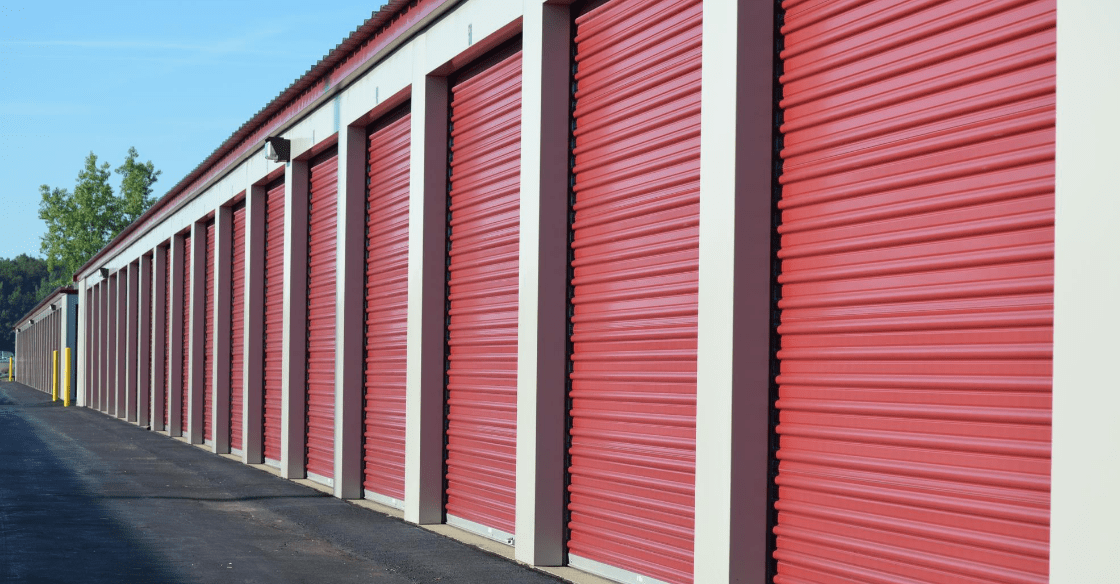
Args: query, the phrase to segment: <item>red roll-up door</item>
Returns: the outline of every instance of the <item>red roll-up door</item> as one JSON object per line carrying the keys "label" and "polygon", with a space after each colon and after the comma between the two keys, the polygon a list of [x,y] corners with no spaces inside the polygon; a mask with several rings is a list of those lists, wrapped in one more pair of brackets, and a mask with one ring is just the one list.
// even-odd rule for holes
{"label": "red roll-up door", "polygon": [[215,239],[215,224],[212,220],[206,227],[205,290],[205,296],[203,308],[204,316],[204,378],[203,382],[204,394],[204,440],[213,440],[213,374],[214,330],[212,320],[212,314],[215,296],[214,279]]}
{"label": "red roll-up door", "polygon": [[191,295],[191,272],[192,246],[191,235],[187,234],[183,239],[183,271],[184,277],[182,310],[180,316],[182,320],[182,350],[179,356],[182,376],[182,384],[180,410],[181,408],[181,429],[186,435],[188,427],[188,419],[190,380],[190,317]]}
{"label": "red roll-up door", "polygon": [[[117,335],[118,317],[118,276],[115,272],[109,279],[106,302],[106,313],[107,319],[106,342],[107,353],[106,358],[107,388],[104,396],[103,411],[110,415],[116,415],[118,385],[117,381],[119,348]],[[41,358],[41,353],[44,349],[41,331],[36,328],[35,358]],[[35,374],[37,378],[42,376],[41,362],[35,364],[36,369]]]}
{"label": "red roll-up door", "polygon": [[83,307],[86,326],[85,336],[83,340],[84,346],[81,350],[85,351],[85,357],[86,371],[84,388],[84,403],[88,406],[91,402],[91,381],[94,377],[95,367],[93,361],[93,353],[91,349],[94,346],[92,333],[95,322],[93,318],[93,309],[94,305],[93,296],[93,289],[91,287],[86,289],[85,299]]}
{"label": "red roll-up door", "polygon": [[108,318],[108,293],[109,281],[107,277],[102,282],[99,288],[99,316],[100,324],[98,334],[98,340],[100,345],[99,366],[99,380],[100,384],[97,403],[98,410],[104,412],[106,408],[108,387],[108,363],[109,359]]}
{"label": "red roll-up door", "polygon": [[230,395],[230,444],[232,449],[241,450],[243,446],[244,362],[245,341],[244,334],[245,312],[245,219],[246,207],[244,201],[233,208],[232,235],[231,296]]}
{"label": "red roll-up door", "polygon": [[514,532],[519,213],[521,78],[521,55],[520,50],[480,72],[459,81],[451,88],[451,167],[450,180],[448,361],[447,384],[447,515],[510,534]]}
{"label": "red roll-up door", "polygon": [[[154,325],[155,318],[154,309],[154,290],[151,288],[154,283],[155,257],[156,251],[149,255],[150,259],[149,265],[147,273],[149,285],[148,294],[149,301],[148,314],[149,319],[146,324],[148,331],[147,372],[141,375],[147,378],[148,382],[148,389],[147,404],[149,411],[152,403],[152,397],[156,388],[156,381],[153,376],[153,366],[155,357],[152,350],[152,345],[155,338]],[[149,414],[149,429],[152,423]],[[143,286],[143,280],[141,280],[141,286]]]}
{"label": "red roll-up door", "polygon": [[308,221],[308,313],[307,334],[307,419],[307,472],[329,479],[333,477],[336,339],[336,311],[337,173],[338,155],[330,155],[311,165],[310,178]]}
{"label": "red roll-up door", "polygon": [[167,429],[169,421],[168,416],[170,404],[169,397],[169,390],[171,382],[171,335],[172,327],[171,298],[172,294],[171,279],[171,245],[163,248],[165,272],[164,270],[165,288],[164,318],[165,330],[156,332],[164,337],[163,362],[164,366],[163,393],[163,401],[164,405],[162,415],[164,428]]}
{"label": "red roll-up door", "polygon": [[282,361],[283,351],[284,248],[285,244],[284,216],[285,212],[285,187],[282,182],[267,191],[265,208],[264,287],[264,336],[263,353],[264,357],[263,420],[263,451],[265,460],[279,462],[281,454]]}
{"label": "red roll-up door", "polygon": [[779,425],[776,582],[989,582],[1044,583],[1048,578],[1054,207],[1055,1],[914,3],[899,0],[867,4],[786,2],[783,90],[784,125],[781,225]]}
{"label": "red roll-up door", "polygon": [[694,507],[701,51],[701,1],[612,0],[577,16],[574,128],[572,346],[570,404],[570,564],[603,574],[604,566],[675,584],[692,582]]}
{"label": "red roll-up door", "polygon": [[404,499],[405,418],[405,378],[407,310],[408,227],[410,154],[410,114],[405,114],[372,130],[368,142],[368,159],[365,297],[365,378],[364,490],[400,501]]}

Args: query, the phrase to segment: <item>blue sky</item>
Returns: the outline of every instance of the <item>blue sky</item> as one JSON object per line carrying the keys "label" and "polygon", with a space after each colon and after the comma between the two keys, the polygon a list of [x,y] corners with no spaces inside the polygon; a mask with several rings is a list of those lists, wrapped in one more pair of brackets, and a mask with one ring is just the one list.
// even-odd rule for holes
{"label": "blue sky", "polygon": [[315,2],[280,0],[194,0],[4,2],[0,2],[0,257],[13,257],[21,253],[39,256],[39,239],[46,226],[38,218],[39,184],[72,189],[85,158],[91,151],[114,168],[122,162],[130,146],[136,146],[142,161],[151,160],[162,173],[154,191],[161,197],[245,122],[377,10],[382,0]]}

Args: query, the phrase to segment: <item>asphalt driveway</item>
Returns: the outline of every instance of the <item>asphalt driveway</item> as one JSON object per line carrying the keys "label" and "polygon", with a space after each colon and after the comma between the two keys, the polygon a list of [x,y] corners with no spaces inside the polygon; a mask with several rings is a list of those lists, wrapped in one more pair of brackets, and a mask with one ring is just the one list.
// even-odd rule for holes
{"label": "asphalt driveway", "polygon": [[405,584],[409,583],[556,584],[556,579],[402,521],[331,497],[318,491],[89,410],[50,402],[49,396],[16,383],[0,382],[0,582],[117,583],[284,582]]}

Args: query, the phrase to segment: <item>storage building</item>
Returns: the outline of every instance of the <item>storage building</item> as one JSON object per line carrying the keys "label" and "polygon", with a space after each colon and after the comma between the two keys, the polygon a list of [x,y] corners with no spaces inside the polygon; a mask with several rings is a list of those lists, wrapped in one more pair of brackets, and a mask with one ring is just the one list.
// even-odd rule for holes
{"label": "storage building", "polygon": [[[1077,59],[1103,59],[1108,20],[1074,0],[787,0],[779,4],[749,0],[392,0],[242,127],[75,275],[81,303],[78,387],[82,404],[211,449],[323,484],[339,497],[371,499],[420,524],[443,523],[511,545],[515,559],[535,566],[568,566],[619,583],[1069,582],[1105,563],[1110,533],[1086,508],[1117,519],[1115,503],[1083,490],[1120,465],[1114,452],[1086,467],[1085,441],[1116,438],[1085,419],[1088,401],[1116,405],[1116,376],[1089,357],[1116,343],[1117,312],[1093,294],[1117,289],[1115,256],[1117,197],[1103,201],[1094,125],[1082,117],[1118,84]],[[1081,268],[1112,248],[1102,273]]]}

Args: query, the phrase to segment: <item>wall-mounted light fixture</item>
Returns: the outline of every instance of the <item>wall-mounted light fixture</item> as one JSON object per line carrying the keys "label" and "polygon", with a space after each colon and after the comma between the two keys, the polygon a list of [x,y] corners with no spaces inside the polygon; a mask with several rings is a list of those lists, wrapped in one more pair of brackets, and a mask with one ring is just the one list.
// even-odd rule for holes
{"label": "wall-mounted light fixture", "polygon": [[286,162],[290,160],[290,140],[279,137],[268,137],[265,141],[265,159],[277,162]]}
{"label": "wall-mounted light fixture", "polygon": [[109,272],[108,268],[104,267],[103,267],[98,270],[100,274],[103,279],[108,277]]}

